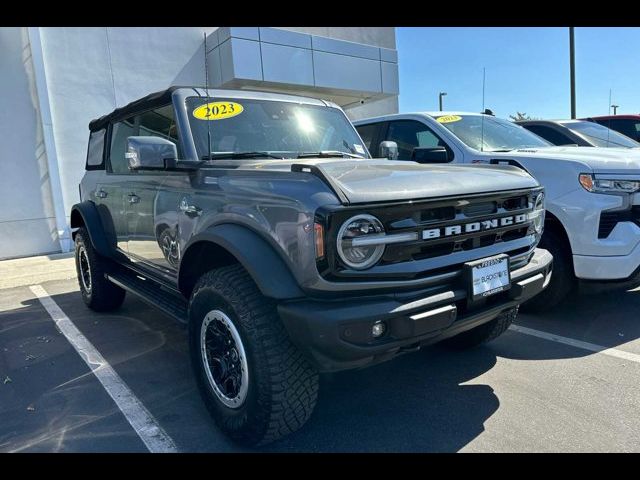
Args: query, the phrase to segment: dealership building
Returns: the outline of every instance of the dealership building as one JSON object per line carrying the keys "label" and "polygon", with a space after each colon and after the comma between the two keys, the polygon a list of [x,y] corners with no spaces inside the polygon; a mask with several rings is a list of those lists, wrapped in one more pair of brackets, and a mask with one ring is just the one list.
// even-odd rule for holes
{"label": "dealership building", "polygon": [[90,121],[147,94],[175,85],[205,85],[205,32],[208,76],[210,87],[284,92],[331,100],[340,105],[352,119],[398,112],[399,87],[395,29],[388,27],[267,27],[109,28],[14,27],[0,29],[0,129],[3,139],[0,152],[0,259],[69,251],[72,247],[69,217],[70,207],[79,200],[78,185],[84,172]]}

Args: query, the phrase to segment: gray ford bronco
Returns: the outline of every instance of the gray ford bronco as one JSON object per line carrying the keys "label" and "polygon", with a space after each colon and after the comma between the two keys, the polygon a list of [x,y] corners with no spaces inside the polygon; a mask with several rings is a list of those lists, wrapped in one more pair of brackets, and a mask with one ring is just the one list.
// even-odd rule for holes
{"label": "gray ford bronco", "polygon": [[118,309],[128,291],[188,326],[192,364],[203,399],[219,427],[234,440],[247,445],[265,444],[299,429],[313,412],[318,390],[318,373],[369,366],[440,340],[455,348],[471,347],[500,336],[512,322],[520,304],[540,292],[550,281],[552,258],[548,251],[536,248],[544,225],[543,189],[529,174],[515,167],[424,165],[371,158],[361,139],[343,111],[334,103],[303,97],[258,92],[176,87],[141,99],[91,122],[86,171],[80,185],[80,202],[71,211],[79,285],[84,302],[96,312]]}

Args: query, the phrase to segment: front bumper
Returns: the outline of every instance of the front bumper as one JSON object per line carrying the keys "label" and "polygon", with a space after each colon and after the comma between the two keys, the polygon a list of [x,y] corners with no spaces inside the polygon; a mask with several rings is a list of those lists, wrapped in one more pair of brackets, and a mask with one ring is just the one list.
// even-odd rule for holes
{"label": "front bumper", "polygon": [[[435,287],[417,292],[402,293],[334,300],[321,300],[307,299],[281,303],[278,307],[279,314],[293,342],[306,352],[320,371],[333,371],[363,367],[389,359],[399,354],[418,349],[422,345],[433,343],[458,334],[492,320],[504,311],[513,308],[539,293],[549,283],[553,258],[547,250],[537,249],[527,265],[511,272],[512,285],[510,289],[474,303],[470,302],[462,278],[452,289]],[[385,321],[386,333],[378,339],[371,337],[371,326],[378,321]]]}

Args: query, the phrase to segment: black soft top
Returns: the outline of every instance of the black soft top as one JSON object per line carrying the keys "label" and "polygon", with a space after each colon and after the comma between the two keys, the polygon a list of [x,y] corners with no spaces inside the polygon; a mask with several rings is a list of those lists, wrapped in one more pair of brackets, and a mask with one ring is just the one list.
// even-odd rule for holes
{"label": "black soft top", "polygon": [[171,102],[171,97],[173,92],[178,89],[185,88],[191,88],[193,87],[173,86],[165,90],[153,93],[132,102],[122,107],[116,109],[110,113],[99,118],[92,120],[89,124],[89,128],[91,132],[99,130],[105,127],[111,120],[120,120],[140,111],[140,106],[148,107],[149,109],[156,108]]}

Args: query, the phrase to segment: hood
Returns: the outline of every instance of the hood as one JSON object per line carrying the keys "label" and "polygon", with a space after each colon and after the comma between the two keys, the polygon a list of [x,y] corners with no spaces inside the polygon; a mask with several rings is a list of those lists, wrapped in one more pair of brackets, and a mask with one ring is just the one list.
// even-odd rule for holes
{"label": "hood", "polygon": [[559,146],[552,147],[532,148],[519,149],[508,152],[497,152],[494,154],[507,158],[529,157],[533,156],[555,160],[577,161],[582,163],[591,168],[596,173],[624,173],[629,174],[640,173],[640,149],[613,148],[583,147]]}
{"label": "hood", "polygon": [[539,185],[535,179],[519,168],[508,166],[466,165],[426,165],[408,161],[392,161],[385,159],[365,159],[361,160],[341,159],[307,159],[303,160],[264,162],[253,167],[264,169],[290,170],[292,164],[308,164],[320,166],[325,173],[345,195],[350,203],[388,202],[400,200],[411,200],[494,192],[535,187]]}

